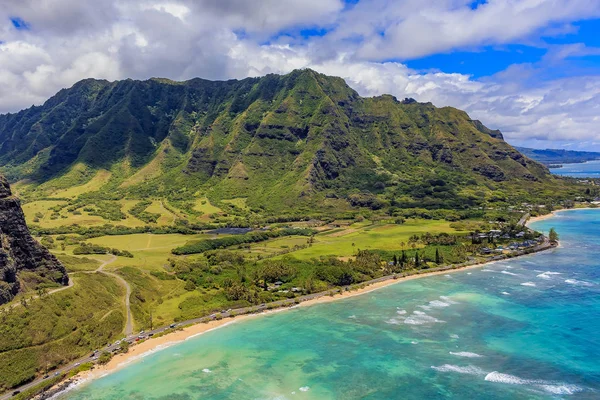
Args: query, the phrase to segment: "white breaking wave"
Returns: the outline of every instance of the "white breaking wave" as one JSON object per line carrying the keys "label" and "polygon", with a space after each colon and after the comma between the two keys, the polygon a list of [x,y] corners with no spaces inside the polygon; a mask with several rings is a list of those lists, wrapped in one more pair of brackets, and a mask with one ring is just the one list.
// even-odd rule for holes
{"label": "white breaking wave", "polygon": [[514,276],[519,276],[518,274],[503,270],[503,271],[500,272],[503,274]]}
{"label": "white breaking wave", "polygon": [[594,284],[589,282],[573,279],[568,279],[564,281],[566,283],[578,286],[587,286],[585,287],[593,286]]}
{"label": "white breaking wave", "polygon": [[391,318],[385,321],[388,324],[394,325],[398,325],[404,323],[404,319],[402,318]]}
{"label": "white breaking wave", "polygon": [[505,291],[501,293],[504,295],[510,295],[510,293]]}
{"label": "white breaking wave", "polygon": [[304,387],[300,387],[299,390],[303,392],[306,392],[310,390],[310,387],[308,386],[302,386]]}
{"label": "white breaking wave", "polygon": [[412,315],[406,318],[404,321],[405,324],[414,325],[421,325],[435,323],[444,323],[445,321],[440,320],[434,317],[430,316],[423,312],[419,311],[414,311]]}
{"label": "white breaking wave", "polygon": [[408,312],[407,311],[402,309],[398,309],[397,312],[398,315],[404,315]]}
{"label": "white breaking wave", "polygon": [[483,356],[476,353],[470,352],[449,352],[449,354],[461,357],[472,358],[478,358],[483,357]]}
{"label": "white breaking wave", "polygon": [[526,286],[535,287],[536,285],[535,283],[531,282],[524,282],[526,283],[521,283],[522,286]]}
{"label": "white breaking wave", "polygon": [[212,371],[210,369],[206,368],[205,367],[202,371],[202,372],[207,373],[211,373]]}
{"label": "white breaking wave", "polygon": [[429,302],[429,306],[432,307],[440,308],[449,307],[450,305],[450,303],[444,302],[439,300],[436,300]]}
{"label": "white breaking wave", "polygon": [[451,304],[459,304],[459,303],[453,300],[448,296],[440,296],[440,299],[445,302]]}
{"label": "white breaking wave", "polygon": [[347,317],[350,319],[356,319],[356,315],[351,315]]}
{"label": "white breaking wave", "polygon": [[459,335],[455,334],[451,334],[450,337],[454,339],[458,339],[459,337]]}
{"label": "white breaking wave", "polygon": [[515,376],[494,371],[486,375],[485,379],[486,381],[509,384],[516,385],[530,385],[541,389],[552,394],[559,394],[568,395],[583,391],[584,389],[576,385],[565,383],[542,380],[535,380],[525,379]]}
{"label": "white breaking wave", "polygon": [[562,275],[560,274],[562,273],[554,272],[547,271],[537,275],[538,278],[547,279],[551,279],[552,277],[552,275]]}
{"label": "white breaking wave", "polygon": [[478,367],[470,365],[468,366],[460,366],[449,364],[445,364],[440,366],[431,366],[431,368],[437,371],[442,372],[454,372],[463,374],[476,375],[484,375],[487,373]]}

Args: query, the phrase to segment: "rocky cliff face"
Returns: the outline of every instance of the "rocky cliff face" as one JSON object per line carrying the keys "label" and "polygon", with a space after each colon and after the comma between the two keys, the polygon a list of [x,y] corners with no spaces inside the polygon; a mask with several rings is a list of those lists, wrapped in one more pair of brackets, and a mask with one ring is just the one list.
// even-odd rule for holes
{"label": "rocky cliff face", "polygon": [[68,284],[68,277],[64,266],[45,248],[32,238],[26,225],[25,218],[18,199],[13,196],[8,183],[4,177],[0,176],[0,304],[10,301],[19,291],[21,287],[19,276],[23,271],[31,273],[37,282],[54,282],[64,285]]}

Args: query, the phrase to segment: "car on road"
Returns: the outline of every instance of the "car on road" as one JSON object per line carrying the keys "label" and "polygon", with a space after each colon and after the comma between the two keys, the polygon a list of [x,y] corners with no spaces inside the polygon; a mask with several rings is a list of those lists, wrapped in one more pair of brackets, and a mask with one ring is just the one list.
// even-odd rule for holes
{"label": "car on road", "polygon": [[12,395],[12,396],[16,396],[21,393],[19,390],[17,390],[13,392]]}
{"label": "car on road", "polygon": [[175,325],[177,324],[173,323],[169,325],[169,328],[174,328],[177,326]]}

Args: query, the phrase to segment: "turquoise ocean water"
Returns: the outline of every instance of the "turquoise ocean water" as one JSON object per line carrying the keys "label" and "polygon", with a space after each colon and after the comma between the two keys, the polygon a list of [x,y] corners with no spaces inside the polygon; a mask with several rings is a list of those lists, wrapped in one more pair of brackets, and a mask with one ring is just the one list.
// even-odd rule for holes
{"label": "turquoise ocean water", "polygon": [[600,399],[600,210],[578,210],[559,213],[557,217],[536,223],[533,227],[546,231],[553,225],[561,236],[561,248],[476,269],[404,282],[346,300],[276,313],[243,321],[202,335],[147,356],[117,372],[68,392],[61,399],[447,399]]}
{"label": "turquoise ocean water", "polygon": [[600,160],[593,160],[583,163],[563,164],[563,167],[559,168],[551,168],[550,171],[554,174],[558,175],[574,177],[579,178],[596,178],[600,177]]}

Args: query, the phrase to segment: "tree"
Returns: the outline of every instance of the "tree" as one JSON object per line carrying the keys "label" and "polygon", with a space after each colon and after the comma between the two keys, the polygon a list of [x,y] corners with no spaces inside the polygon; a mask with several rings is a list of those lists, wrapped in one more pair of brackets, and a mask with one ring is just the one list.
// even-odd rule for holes
{"label": "tree", "polygon": [[127,353],[129,350],[130,345],[128,341],[124,340],[123,340],[120,345],[120,352],[123,353]]}
{"label": "tree", "polygon": [[552,227],[549,232],[549,239],[552,243],[556,243],[558,241],[559,237],[559,236],[554,227]]}
{"label": "tree", "polygon": [[420,266],[420,261],[418,252],[416,252],[415,255],[415,268],[419,268]]}
{"label": "tree", "polygon": [[398,258],[394,253],[393,260],[393,265],[396,266],[398,265]]}
{"label": "tree", "polygon": [[436,248],[435,259],[436,264],[438,264],[438,265],[442,263],[442,258],[439,252],[439,250],[440,249]]}

